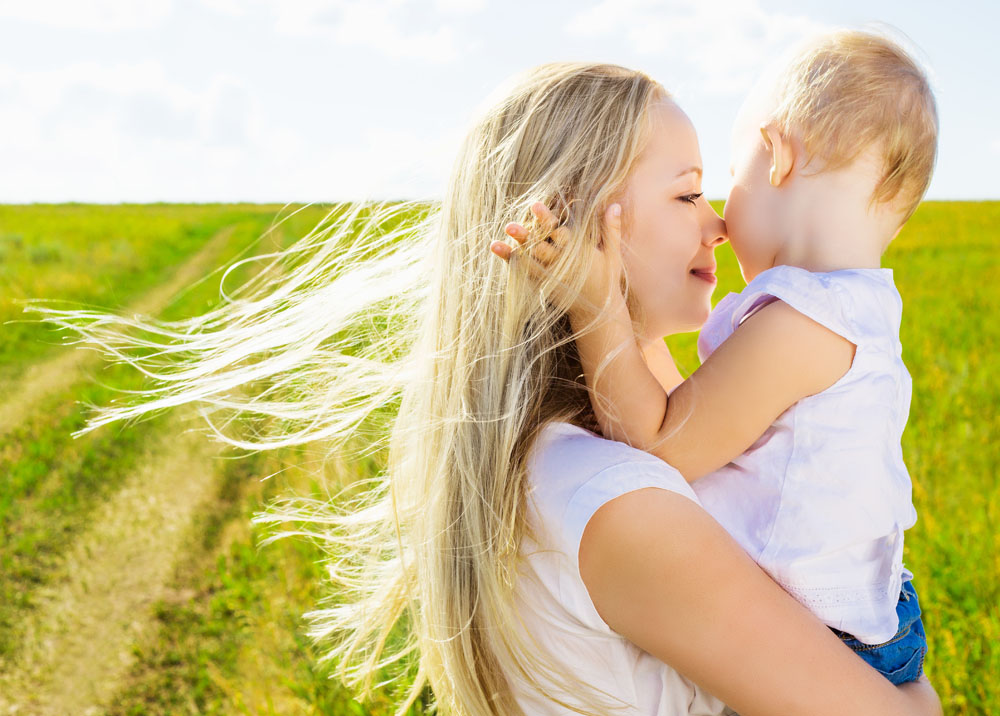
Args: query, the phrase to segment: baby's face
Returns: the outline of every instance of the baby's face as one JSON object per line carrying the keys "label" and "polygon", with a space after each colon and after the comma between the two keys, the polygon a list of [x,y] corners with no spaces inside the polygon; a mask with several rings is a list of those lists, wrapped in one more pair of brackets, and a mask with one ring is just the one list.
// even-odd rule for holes
{"label": "baby's face", "polygon": [[769,96],[758,91],[750,96],[741,109],[734,124],[731,142],[731,166],[732,184],[724,209],[724,216],[731,245],[740,264],[742,276],[748,283],[758,274],[774,265],[774,259],[780,247],[779,238],[782,234],[780,230],[778,198],[775,187],[770,184],[771,155],[760,129],[767,114]]}

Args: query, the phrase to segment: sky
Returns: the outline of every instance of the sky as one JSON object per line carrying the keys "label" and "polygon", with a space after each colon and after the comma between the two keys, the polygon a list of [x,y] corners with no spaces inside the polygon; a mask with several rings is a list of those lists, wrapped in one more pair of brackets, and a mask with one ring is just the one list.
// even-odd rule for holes
{"label": "sky", "polygon": [[1000,3],[854,0],[514,0],[0,0],[0,203],[61,202],[320,202],[374,198],[436,198],[442,195],[459,144],[477,112],[507,78],[540,63],[561,60],[612,62],[645,71],[670,91],[698,129],[705,170],[703,189],[710,198],[724,198],[729,189],[729,128],[744,97],[766,66],[806,35],[835,27],[883,23],[905,34],[930,72],[940,113],[939,157],[928,199],[1000,199],[1000,42]]}

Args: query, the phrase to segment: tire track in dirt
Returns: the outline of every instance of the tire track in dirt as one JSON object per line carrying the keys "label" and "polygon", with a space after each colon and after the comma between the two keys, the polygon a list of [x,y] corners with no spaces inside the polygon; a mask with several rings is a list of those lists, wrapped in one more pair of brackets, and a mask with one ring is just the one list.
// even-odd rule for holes
{"label": "tire track in dirt", "polygon": [[[158,627],[150,610],[157,601],[183,599],[191,595],[175,594],[168,585],[184,553],[195,516],[215,505],[221,455],[226,449],[192,426],[194,410],[176,410],[116,493],[93,511],[89,527],[76,538],[52,579],[36,588],[36,608],[25,618],[24,645],[7,663],[0,659],[0,714],[42,716],[99,715],[117,691],[134,660],[133,645],[148,640]],[[236,227],[222,229],[166,283],[150,291],[129,310],[149,314],[160,312],[177,292],[207,273],[212,262]],[[97,360],[76,349],[72,361],[66,356],[52,360],[34,374],[36,383],[24,387],[22,395],[42,396],[68,387],[84,377],[83,369]],[[44,384],[38,377],[48,375],[58,385]],[[280,247],[281,238],[276,231],[271,240]]]}
{"label": "tire track in dirt", "polygon": [[[0,437],[9,432],[31,414],[32,410],[47,396],[69,388],[83,377],[85,369],[97,364],[101,358],[96,351],[76,348],[71,350],[63,349],[57,357],[31,366],[13,385],[0,386],[0,396],[4,396],[0,405]],[[236,226],[228,226],[218,232],[196,253],[183,264],[168,281],[150,290],[132,305],[125,309],[126,313],[154,315],[162,311],[179,291],[206,275],[235,230]]]}
{"label": "tire track in dirt", "polygon": [[133,661],[131,645],[151,632],[150,608],[159,599],[171,597],[166,586],[181,554],[180,545],[195,513],[213,499],[220,447],[192,428],[183,433],[185,422],[178,415],[145,456],[144,464],[129,477],[120,490],[95,511],[90,527],[70,547],[57,577],[37,590],[37,608],[26,618],[24,646],[9,665],[0,663],[0,713],[45,716],[101,713],[101,705],[114,694],[119,680]]}

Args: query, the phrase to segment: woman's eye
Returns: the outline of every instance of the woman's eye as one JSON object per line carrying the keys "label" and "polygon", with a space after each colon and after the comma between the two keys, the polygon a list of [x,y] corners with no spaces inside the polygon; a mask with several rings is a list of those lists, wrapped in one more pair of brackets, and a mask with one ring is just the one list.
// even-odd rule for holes
{"label": "woman's eye", "polygon": [[692,204],[696,204],[697,200],[703,196],[703,193],[692,194],[686,195],[679,197],[679,199],[688,203]]}

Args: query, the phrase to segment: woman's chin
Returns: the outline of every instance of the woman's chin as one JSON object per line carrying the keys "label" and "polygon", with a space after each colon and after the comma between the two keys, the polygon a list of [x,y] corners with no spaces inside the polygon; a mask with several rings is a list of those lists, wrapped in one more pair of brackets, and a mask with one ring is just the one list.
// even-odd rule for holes
{"label": "woman's chin", "polygon": [[657,334],[663,337],[675,334],[694,332],[700,330],[708,318],[711,308],[707,303],[705,306],[697,309],[693,309],[688,315],[680,316],[676,316],[670,323],[659,330]]}
{"label": "woman's chin", "polygon": [[674,332],[681,333],[687,333],[699,331],[704,325],[707,319],[707,316],[700,320],[693,320]]}
{"label": "woman's chin", "polygon": [[700,330],[706,322],[711,312],[711,304],[707,301],[693,316],[686,329],[687,332],[691,332]]}

